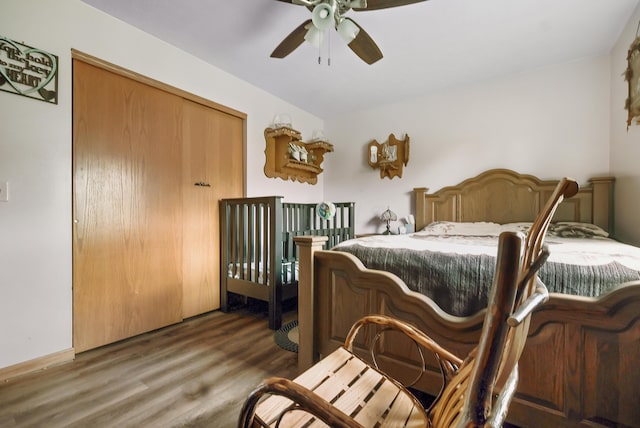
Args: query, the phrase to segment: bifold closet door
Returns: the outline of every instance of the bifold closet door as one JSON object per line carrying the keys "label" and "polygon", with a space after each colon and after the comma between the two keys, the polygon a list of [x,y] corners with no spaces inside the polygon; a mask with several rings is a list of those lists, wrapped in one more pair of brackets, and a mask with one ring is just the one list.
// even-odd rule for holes
{"label": "bifold closet door", "polygon": [[177,322],[182,319],[182,148],[182,98],[74,59],[73,67],[73,214],[74,218],[73,237],[73,334],[75,351],[79,352]]}
{"label": "bifold closet door", "polygon": [[239,118],[188,100],[184,100],[183,123],[183,314],[185,318],[220,308],[220,261],[219,212],[218,201],[223,198],[243,197],[243,120]]}

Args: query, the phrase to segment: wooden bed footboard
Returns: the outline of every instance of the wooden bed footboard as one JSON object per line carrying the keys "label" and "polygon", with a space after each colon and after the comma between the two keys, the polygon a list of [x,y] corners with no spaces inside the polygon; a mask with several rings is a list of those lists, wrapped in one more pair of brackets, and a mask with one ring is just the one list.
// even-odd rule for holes
{"label": "wooden bed footboard", "polygon": [[[621,285],[598,299],[552,294],[549,301],[534,314],[526,347],[520,362],[520,378],[517,395],[510,408],[508,421],[521,427],[640,426],[640,281]],[[393,316],[414,324],[442,345],[458,355],[465,355],[478,343],[483,321],[483,314],[462,318],[451,316],[443,312],[428,298],[412,291],[394,274],[366,269],[356,257],[342,252],[322,251],[322,237],[296,238],[300,254],[299,312],[299,365],[302,370],[342,344],[351,325],[363,315],[382,314]],[[422,362],[414,344],[386,332],[377,343],[378,361],[382,369],[397,379],[407,382],[415,380]],[[426,371],[416,384],[416,388],[432,395],[439,393],[441,379],[437,363],[432,356],[425,354]],[[378,332],[370,329],[364,336],[365,340]],[[360,348],[362,355],[368,354],[367,350]]]}

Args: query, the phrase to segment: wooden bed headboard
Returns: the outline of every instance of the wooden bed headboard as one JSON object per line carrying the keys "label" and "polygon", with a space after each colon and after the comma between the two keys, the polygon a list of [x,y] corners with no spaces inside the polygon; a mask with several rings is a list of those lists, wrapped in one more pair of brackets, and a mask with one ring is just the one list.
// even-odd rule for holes
{"label": "wooden bed headboard", "polygon": [[[445,187],[432,194],[427,194],[428,188],[414,188],[416,228],[417,232],[430,223],[436,221],[448,221],[467,222],[490,221],[502,224],[513,222],[532,222],[556,186],[557,180],[541,180],[531,175],[522,174],[506,169],[493,169],[484,172],[475,177],[467,179],[457,185]],[[589,185],[581,188],[578,194],[562,203],[558,208],[554,217],[554,221],[574,221],[595,224],[613,235],[613,185],[615,177],[598,177],[589,180]]]}

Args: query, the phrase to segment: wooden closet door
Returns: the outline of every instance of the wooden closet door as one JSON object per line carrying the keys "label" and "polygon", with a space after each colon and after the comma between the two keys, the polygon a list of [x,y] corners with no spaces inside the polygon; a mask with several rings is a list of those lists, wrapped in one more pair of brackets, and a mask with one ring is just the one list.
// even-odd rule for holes
{"label": "wooden closet door", "polygon": [[175,96],[74,59],[73,172],[74,217],[73,252],[73,308],[74,348],[79,352],[180,321],[182,313],[182,267],[181,128],[182,98]]}
{"label": "wooden closet door", "polygon": [[188,100],[184,100],[183,131],[183,292],[183,314],[185,318],[220,308],[220,278],[221,272],[219,250],[219,214],[218,201],[223,198],[238,197],[243,196],[243,121],[239,118]]}

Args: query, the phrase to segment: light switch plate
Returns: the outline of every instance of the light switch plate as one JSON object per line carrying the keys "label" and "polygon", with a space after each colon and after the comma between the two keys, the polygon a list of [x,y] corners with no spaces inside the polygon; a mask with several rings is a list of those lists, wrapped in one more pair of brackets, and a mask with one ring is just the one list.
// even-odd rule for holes
{"label": "light switch plate", "polygon": [[7,202],[8,200],[8,182],[0,182],[0,202]]}

